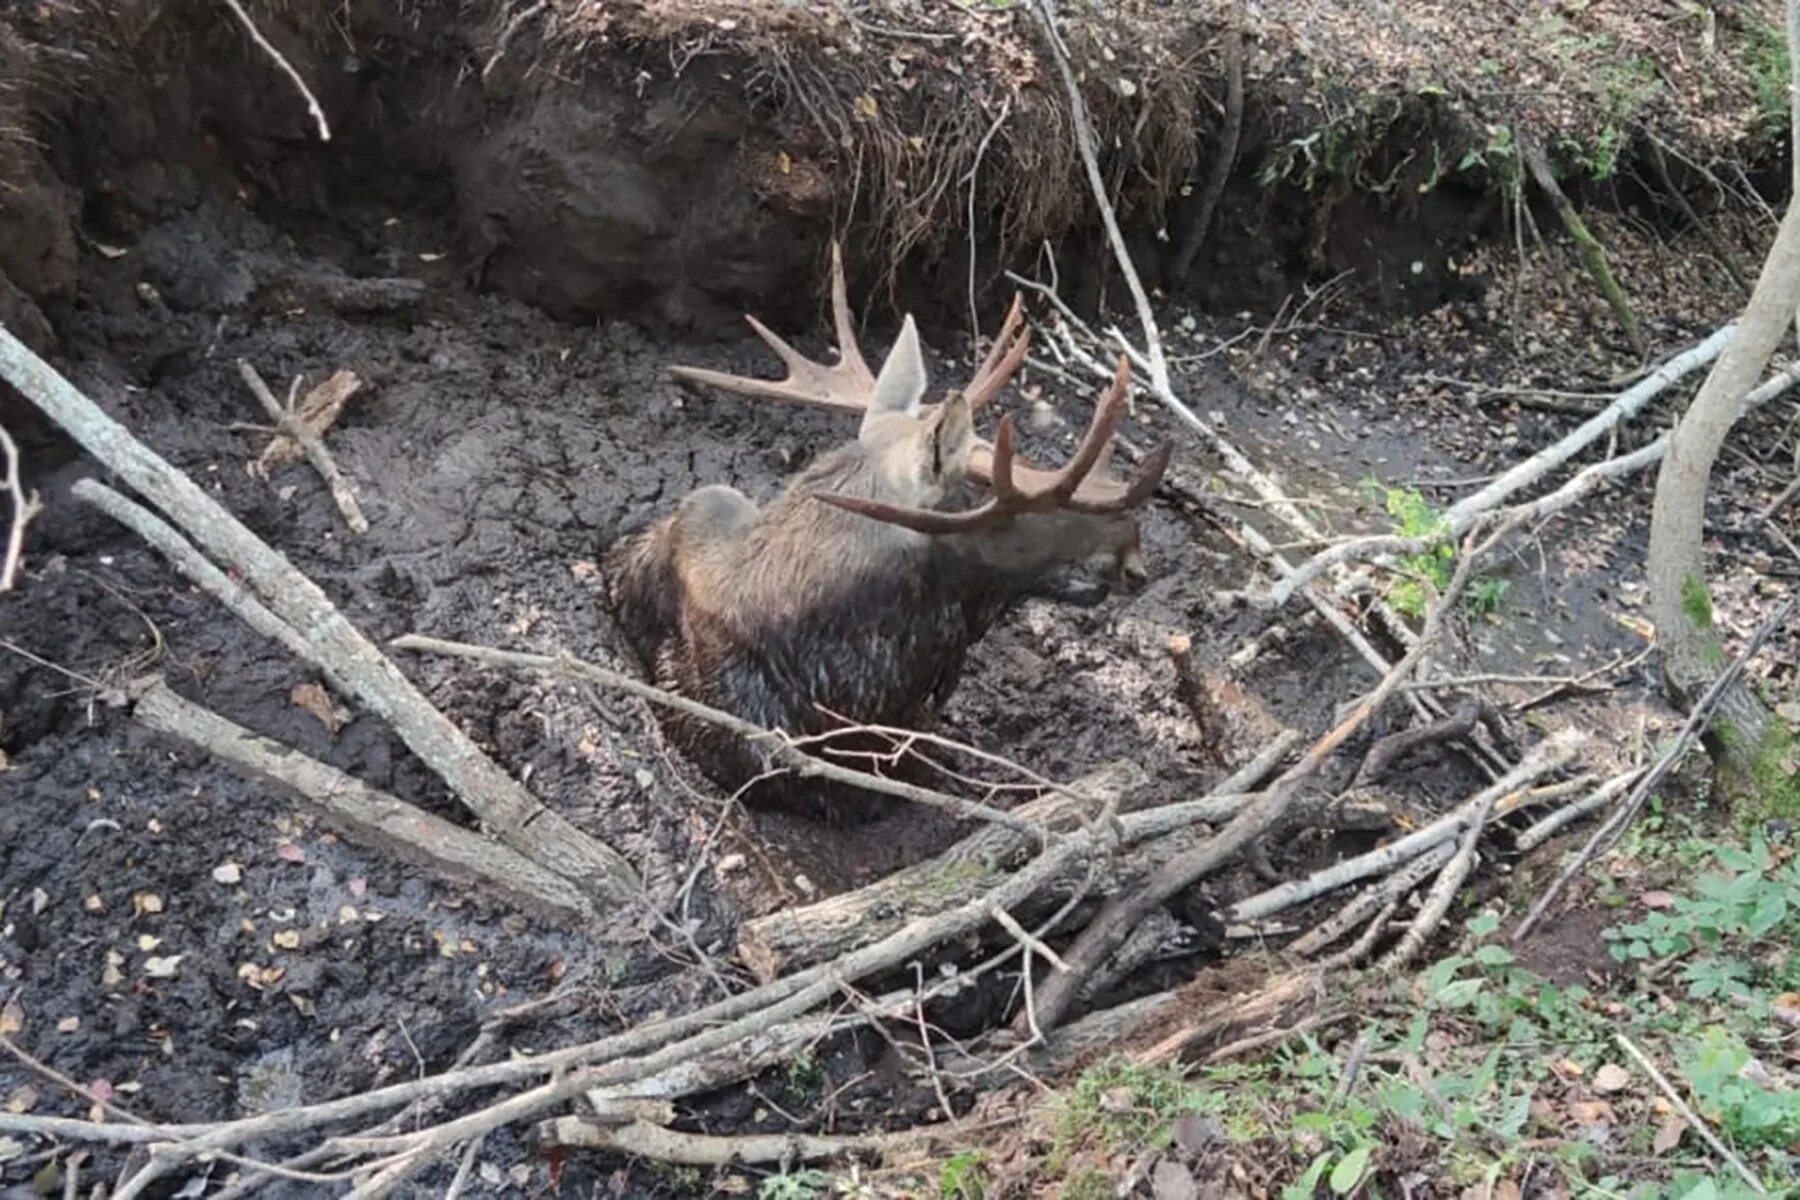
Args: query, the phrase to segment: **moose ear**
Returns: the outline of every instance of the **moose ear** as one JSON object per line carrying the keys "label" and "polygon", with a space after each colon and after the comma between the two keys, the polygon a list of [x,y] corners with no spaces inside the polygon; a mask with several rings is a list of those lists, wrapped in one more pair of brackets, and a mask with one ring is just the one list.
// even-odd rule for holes
{"label": "moose ear", "polygon": [[931,479],[939,481],[952,481],[963,477],[974,438],[971,406],[962,392],[951,392],[933,414],[925,432]]}
{"label": "moose ear", "polygon": [[898,339],[884,362],[876,381],[865,415],[864,428],[868,428],[868,422],[879,415],[892,414],[915,416],[928,386],[928,375],[914,320],[909,314],[904,320]]}

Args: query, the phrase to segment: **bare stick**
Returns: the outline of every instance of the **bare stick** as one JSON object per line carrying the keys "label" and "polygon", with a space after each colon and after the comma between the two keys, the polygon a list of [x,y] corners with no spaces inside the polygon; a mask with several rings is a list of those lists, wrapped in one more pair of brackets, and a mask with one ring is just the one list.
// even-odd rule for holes
{"label": "bare stick", "polygon": [[1028,833],[1042,842],[1049,836],[1042,826],[1018,815],[979,802],[862,772],[802,752],[783,734],[763,728],[734,715],[599,666],[565,655],[552,656],[509,651],[408,633],[390,642],[393,648],[459,657],[496,668],[548,673],[593,682],[681,712],[731,731],[755,744],[766,746],[798,778],[817,777],[945,810],[962,817],[982,819]]}
{"label": "bare stick", "polygon": [[753,1134],[732,1136],[689,1133],[642,1121],[622,1126],[611,1126],[577,1117],[562,1117],[544,1123],[537,1130],[538,1140],[545,1145],[600,1150],[685,1166],[719,1166],[740,1163],[754,1165],[830,1160],[865,1155],[884,1157],[903,1151],[923,1151],[933,1141],[966,1133],[947,1125],[939,1129],[923,1128],[894,1133],[831,1136],[800,1133]]}
{"label": "bare stick", "polygon": [[[931,914],[976,895],[1014,867],[1031,847],[1031,840],[1007,828],[990,826],[971,834],[932,858],[892,873],[864,887],[803,906],[779,910],[743,923],[736,938],[739,957],[764,981],[796,966],[841,954],[888,933],[907,921]],[[1123,814],[1117,819],[1120,842],[1127,847],[1191,830],[1200,823],[1227,820],[1253,797],[1243,793],[1261,782],[1299,742],[1299,733],[1284,733],[1201,799]],[[1140,790],[1148,778],[1137,765],[1121,761],[1098,770],[1060,792],[1028,802],[1015,812],[1048,827],[1064,827],[1091,816],[1103,802]],[[1046,885],[1034,902],[1041,906],[1074,890],[1077,870],[1073,869]],[[1148,872],[1124,855],[1117,872],[1126,878]],[[1144,863],[1159,862],[1174,850],[1144,854]]]}
{"label": "bare stick", "polygon": [[385,1141],[361,1140],[360,1152],[397,1151],[412,1157],[449,1147],[518,1120],[525,1120],[591,1089],[619,1087],[655,1077],[673,1067],[735,1045],[759,1031],[803,1015],[835,993],[842,984],[907,960],[932,946],[955,939],[989,922],[991,907],[1015,908],[1078,856],[1093,854],[1102,843],[1102,832],[1082,830],[1064,839],[984,896],[934,918],[912,922],[881,941],[842,958],[681,1015],[639,1025],[609,1037],[531,1057],[465,1068],[415,1081],[378,1088],[325,1103],[292,1108],[218,1125],[171,1128],[170,1133],[190,1138],[178,1146],[157,1148],[164,1171],[196,1155],[226,1149],[252,1139],[306,1130],[402,1105],[422,1097],[446,1095],[567,1072],[553,1082],[419,1134]]}
{"label": "bare stick", "polygon": [[4,328],[0,326],[0,374],[96,458],[164,512],[215,561],[235,566],[272,612],[296,630],[313,651],[309,658],[339,690],[352,695],[392,726],[408,747],[448,784],[461,801],[515,849],[574,880],[598,898],[617,904],[641,895],[642,885],[627,860],[547,807],[501,769],[417,690],[410,680],[340,613],[321,589],[228,512],[213,497],[139,441]]}
{"label": "bare stick", "polygon": [[[1671,441],[1667,432],[1636,451],[1587,466],[1555,490],[1529,502],[1498,510],[1497,502],[1567,462],[1572,455],[1626,418],[1620,416],[1607,425],[1595,426],[1629,396],[1658,379],[1683,356],[1679,356],[1626,392],[1607,410],[1550,447],[1499,476],[1495,481],[1447,510],[1441,536],[1417,538],[1381,534],[1344,540],[1313,556],[1270,588],[1266,603],[1274,607],[1285,603],[1299,588],[1333,567],[1355,560],[1390,554],[1415,554],[1432,550],[1447,538],[1459,536],[1483,515],[1537,521],[1570,508],[1601,484],[1661,462]],[[1784,393],[1800,376],[1800,364],[1794,364],[1772,376],[1745,398],[1745,413]],[[1685,353],[1691,356],[1717,340],[1721,345],[1686,367],[1682,374],[1717,356],[1730,325],[1707,342]]]}
{"label": "bare stick", "polygon": [[1171,269],[1177,286],[1186,282],[1208,234],[1217,205],[1227,184],[1238,150],[1244,111],[1244,39],[1241,25],[1242,13],[1240,7],[1233,10],[1230,24],[1223,34],[1223,55],[1226,74],[1226,100],[1224,121],[1205,182],[1195,199],[1193,222],[1183,239]]}
{"label": "bare stick", "polygon": [[1170,378],[1157,324],[1148,296],[1131,260],[1099,166],[1094,133],[1068,51],[1057,30],[1050,0],[1031,0],[1031,11],[1038,21],[1062,81],[1076,135],[1077,145],[1112,251],[1120,264],[1143,330],[1151,388],[1159,394],[1171,394]]}
{"label": "bare stick", "polygon": [[240,374],[255,397],[281,430],[298,444],[310,462],[325,481],[336,505],[353,532],[359,534],[368,533],[369,524],[360,508],[354,486],[342,473],[320,436],[310,429],[294,408],[293,398],[298,389],[298,376],[285,406],[274,396],[260,376],[247,361],[240,359],[238,363]]}
{"label": "bare stick", "polygon": [[1491,792],[1469,820],[1454,854],[1442,869],[1406,933],[1381,964],[1385,971],[1396,972],[1411,962],[1442,922],[1456,896],[1472,870],[1483,829],[1498,797]]}
{"label": "bare stick", "polygon": [[133,531],[161,553],[182,574],[215,597],[255,631],[278,643],[303,661],[312,662],[315,656],[309,644],[291,627],[269,610],[251,591],[221,571],[174,528],[147,509],[96,480],[84,478],[73,485],[72,495],[104,512]]}
{"label": "bare stick", "polygon": [[1767,1189],[1758,1176],[1714,1134],[1710,1127],[1682,1098],[1666,1077],[1631,1039],[1623,1033],[1615,1033],[1615,1040],[1649,1077],[1675,1109],[1725,1163],[1731,1166],[1753,1191],[1760,1195],[1768,1195]]}
{"label": "bare stick", "polygon": [[1516,849],[1522,853],[1535,849],[1568,824],[1597,811],[1638,780],[1646,768],[1638,767],[1610,779],[1584,798],[1547,815],[1523,831],[1515,841]]}
{"label": "bare stick", "polygon": [[0,425],[0,450],[5,460],[4,486],[11,500],[12,514],[4,555],[0,560],[0,592],[13,590],[22,564],[24,541],[28,525],[43,509],[39,495],[34,489],[28,496],[22,488],[19,456],[16,444],[7,430]]}
{"label": "bare stick", "polygon": [[330,141],[331,133],[323,109],[297,70],[263,35],[238,0],[223,0],[227,6],[243,26],[257,46],[266,53],[292,82],[303,98],[317,128],[321,141]]}
{"label": "bare stick", "polygon": [[1486,548],[1510,531],[1509,525],[1479,547],[1466,547],[1447,590],[1428,614],[1423,634],[1373,691],[1254,802],[1239,813],[1215,837],[1165,863],[1134,895],[1109,901],[1065,955],[1071,969],[1048,978],[1038,998],[1038,1020],[1047,1027],[1055,1025],[1077,997],[1088,976],[1099,970],[1144,916],[1176,893],[1225,863],[1280,820],[1306,780],[1310,779],[1345,740],[1361,728],[1411,673],[1443,629],[1446,614],[1463,593],[1474,562]]}
{"label": "bare stick", "polygon": [[134,720],[157,732],[175,737],[243,771],[286,787],[355,839],[400,856],[440,874],[476,884],[561,921],[594,919],[594,905],[576,885],[505,845],[489,840],[368,786],[289,747],[260,736],[174,694],[159,678],[135,686]]}
{"label": "bare stick", "polygon": [[1744,648],[1698,700],[1672,745],[1640,779],[1615,812],[1592,836],[1538,900],[1509,937],[1515,945],[1524,939],[1573,877],[1597,855],[1614,844],[1632,822],[1658,784],[1681,759],[1710,722],[1712,712],[1774,630],[1784,623],[1800,597],[1790,597],[1763,621]]}
{"label": "bare stick", "polygon": [[1521,126],[1514,129],[1514,137],[1522,158],[1534,181],[1550,200],[1565,228],[1575,242],[1590,273],[1619,322],[1634,351],[1641,356],[1648,352],[1638,318],[1609,264],[1602,244],[1585,223],[1555,177],[1551,163],[1537,138]]}
{"label": "bare stick", "polygon": [[1304,957],[1314,955],[1384,909],[1396,905],[1422,881],[1436,872],[1453,855],[1455,847],[1446,840],[1413,860],[1385,879],[1366,888],[1324,922],[1308,931],[1285,948],[1288,954]]}

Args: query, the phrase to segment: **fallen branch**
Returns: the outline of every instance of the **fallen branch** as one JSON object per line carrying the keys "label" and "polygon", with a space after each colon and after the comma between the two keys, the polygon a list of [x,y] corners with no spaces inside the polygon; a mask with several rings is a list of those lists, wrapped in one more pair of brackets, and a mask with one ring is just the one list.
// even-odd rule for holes
{"label": "fallen branch", "polygon": [[1800,597],[1790,597],[1763,621],[1746,645],[1696,702],[1673,744],[1638,781],[1612,816],[1593,835],[1553,882],[1509,936],[1515,945],[1524,939],[1574,876],[1599,854],[1610,848],[1631,824],[1658,784],[1680,760],[1709,725],[1714,708],[1736,682],[1751,659],[1779,625],[1785,622]]}
{"label": "fallen branch", "polygon": [[279,429],[296,443],[326,483],[337,507],[352,531],[358,534],[368,533],[369,524],[360,507],[354,487],[342,473],[320,436],[313,432],[295,407],[294,400],[300,380],[296,377],[285,406],[274,396],[260,376],[247,361],[240,359],[238,364],[241,377]]}
{"label": "fallen branch", "polygon": [[270,610],[248,589],[221,571],[177,531],[152,512],[96,480],[82,478],[71,489],[72,496],[95,507],[133,531],[160,553],[182,574],[209,593],[256,632],[275,641],[304,662],[315,662],[315,655],[309,643]]}
{"label": "fallen branch", "polygon": [[862,1156],[887,1157],[899,1152],[928,1150],[933,1143],[965,1132],[948,1125],[938,1129],[914,1129],[903,1132],[854,1135],[779,1134],[711,1135],[680,1131],[642,1121],[616,1127],[573,1116],[542,1123],[536,1131],[537,1140],[544,1146],[588,1149],[647,1158],[654,1162],[688,1166],[787,1164]]}
{"label": "fallen branch", "polygon": [[1525,166],[1538,186],[1550,200],[1565,228],[1575,242],[1590,273],[1619,322],[1634,351],[1641,356],[1648,352],[1638,318],[1611,268],[1601,243],[1588,227],[1556,179],[1552,165],[1537,138],[1519,126],[1514,130],[1515,141]]}
{"label": "fallen branch", "polygon": [[1169,372],[1156,320],[1143,284],[1131,260],[1114,208],[1108,197],[1098,160],[1093,127],[1072,65],[1070,53],[1057,30],[1050,0],[1030,0],[1030,7],[1039,24],[1058,71],[1070,109],[1078,150],[1110,245],[1130,290],[1143,332],[1150,388],[1160,395],[1171,395]]}
{"label": "fallen branch", "polygon": [[295,67],[265,37],[238,0],[223,0],[245,29],[253,41],[277,66],[292,82],[303,98],[317,128],[321,141],[330,141],[331,133],[323,109]]}
{"label": "fallen branch", "polygon": [[1220,134],[1205,182],[1195,197],[1192,223],[1183,238],[1172,268],[1173,281],[1179,286],[1186,283],[1205,240],[1237,156],[1244,114],[1244,42],[1241,10],[1234,10],[1231,23],[1222,35],[1223,47],[1222,55],[1226,74],[1226,102]]}
{"label": "fallen branch", "polygon": [[731,1047],[768,1028],[804,1015],[848,982],[896,965],[938,944],[959,938],[989,922],[992,907],[1014,909],[1077,856],[1091,855],[1103,844],[1104,830],[1081,830],[1063,839],[984,896],[934,918],[911,922],[885,939],[839,959],[680,1015],[640,1025],[608,1037],[531,1057],[454,1070],[329,1101],[214,1125],[164,1127],[168,1134],[188,1139],[175,1146],[158,1146],[132,1192],[121,1188],[114,1200],[126,1200],[183,1162],[251,1141],[308,1130],[433,1097],[552,1076],[555,1080],[438,1126],[385,1139],[359,1139],[347,1148],[359,1154],[405,1156],[358,1190],[360,1195],[378,1195],[420,1165],[420,1159],[517,1121],[532,1119],[547,1109],[596,1088],[621,1088]]}
{"label": "fallen branch", "polygon": [[5,458],[4,487],[11,501],[12,513],[4,554],[0,559],[0,593],[14,589],[22,563],[25,534],[30,523],[44,508],[35,489],[28,495],[22,487],[19,455],[16,444],[8,431],[0,425],[0,452]]}
{"label": "fallen branch", "polygon": [[[981,895],[1041,843],[1039,837],[1010,826],[991,825],[973,833],[932,858],[890,874],[862,888],[796,908],[785,908],[742,924],[737,935],[738,956],[759,980],[766,983],[796,966],[832,958],[873,941],[912,920],[932,915]],[[1084,803],[1057,792],[1022,805],[1015,813],[1035,830],[1066,830],[1148,783],[1149,777],[1137,764],[1121,760],[1070,785],[1069,790],[1086,799]]]}
{"label": "fallen branch", "polygon": [[1586,797],[1547,815],[1520,833],[1515,842],[1516,848],[1521,854],[1533,850],[1570,823],[1596,812],[1640,778],[1646,768],[1638,767],[1608,780]]}
{"label": "fallen branch", "polygon": [[439,874],[478,884],[529,908],[560,920],[591,920],[596,914],[591,900],[570,881],[504,845],[482,837],[370,787],[332,767],[239,726],[173,693],[160,678],[133,684],[133,718],[151,730],[174,737],[252,775],[288,789],[354,839],[378,847]]}
{"label": "fallen branch", "polygon": [[0,375],[103,464],[153,503],[215,560],[237,568],[271,611],[294,629],[311,650],[309,658],[344,693],[356,696],[369,710],[388,722],[406,745],[449,785],[454,795],[513,848],[578,883],[593,896],[609,903],[625,903],[641,894],[641,883],[627,860],[550,809],[509,776],[424,697],[405,675],[336,609],[323,591],[191,480],[149,449],[4,328],[0,328]]}
{"label": "fallen branch", "polygon": [[1405,934],[1382,962],[1382,969],[1390,973],[1397,972],[1412,962],[1432,934],[1437,930],[1473,869],[1482,832],[1498,797],[1490,788],[1479,807],[1470,815],[1453,855],[1441,870]]}
{"label": "fallen branch", "polygon": [[[1680,376],[1662,377],[1682,358],[1710,349],[1710,353],[1685,365],[1682,375],[1717,356],[1733,327],[1729,325],[1709,340],[1677,357],[1625,393],[1605,411],[1552,446],[1502,474],[1491,483],[1446,511],[1440,535],[1428,537],[1373,535],[1344,539],[1310,558],[1270,588],[1266,600],[1246,597],[1253,603],[1275,607],[1285,604],[1297,590],[1328,570],[1351,561],[1387,555],[1425,553],[1462,534],[1484,515],[1535,522],[1559,513],[1583,499],[1601,483],[1657,464],[1667,452],[1670,435],[1666,432],[1639,450],[1586,466],[1558,488],[1534,500],[1496,510],[1497,502],[1565,463],[1574,454],[1627,418],[1620,415],[1601,425],[1629,397],[1651,383],[1658,383],[1657,392]],[[1780,396],[1800,378],[1800,362],[1773,375],[1745,398],[1744,413]]]}
{"label": "fallen branch", "polygon": [[[1455,852],[1454,844],[1445,839],[1387,877],[1366,888],[1321,924],[1304,934],[1286,947],[1287,954],[1304,958],[1317,954],[1359,925],[1397,906],[1401,900],[1424,880],[1437,872]],[[1348,965],[1362,956],[1358,953],[1344,956]]]}
{"label": "fallen branch", "polygon": [[1038,997],[1038,1020],[1047,1028],[1055,1025],[1080,993],[1087,978],[1103,966],[1137,923],[1151,910],[1228,861],[1280,820],[1303,785],[1350,736],[1363,727],[1418,665],[1443,628],[1447,611],[1457,602],[1467,584],[1473,564],[1490,545],[1511,531],[1509,525],[1478,547],[1465,547],[1448,587],[1427,615],[1424,631],[1402,659],[1352,712],[1320,739],[1260,797],[1240,812],[1213,838],[1167,862],[1134,894],[1109,901],[1064,956],[1070,970],[1048,977]]}
{"label": "fallen branch", "polygon": [[737,716],[566,654],[554,656],[511,651],[408,633],[388,643],[394,648],[457,657],[495,668],[546,673],[595,683],[677,711],[730,731],[755,744],[762,745],[797,778],[820,778],[944,810],[960,817],[981,819],[1026,833],[1043,845],[1050,836],[1042,826],[1024,816],[974,801],[845,767],[805,753],[782,733],[765,729]]}

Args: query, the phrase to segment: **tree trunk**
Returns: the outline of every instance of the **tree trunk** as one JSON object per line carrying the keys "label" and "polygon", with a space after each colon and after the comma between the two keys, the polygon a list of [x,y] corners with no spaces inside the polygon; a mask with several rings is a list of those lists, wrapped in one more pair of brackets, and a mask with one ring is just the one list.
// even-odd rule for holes
{"label": "tree trunk", "polygon": [[[1662,653],[1666,687],[1677,704],[1689,706],[1728,663],[1714,620],[1706,580],[1703,545],[1705,508],[1711,470],[1727,434],[1742,412],[1745,399],[1789,327],[1800,299],[1800,204],[1790,203],[1736,332],[1674,430],[1657,478],[1648,563],[1652,615]],[[1748,685],[1739,683],[1723,698],[1706,741],[1730,784],[1762,811],[1786,810],[1781,791],[1789,802],[1800,793],[1793,777],[1773,768],[1788,753],[1790,737]]]}

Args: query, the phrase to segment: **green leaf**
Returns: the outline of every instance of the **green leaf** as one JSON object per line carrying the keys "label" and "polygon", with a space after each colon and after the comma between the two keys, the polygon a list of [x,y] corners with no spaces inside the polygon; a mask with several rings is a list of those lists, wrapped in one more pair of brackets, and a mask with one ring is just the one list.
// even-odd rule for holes
{"label": "green leaf", "polygon": [[1482,965],[1491,967],[1508,965],[1514,962],[1514,956],[1508,950],[1501,946],[1493,944],[1479,946],[1474,952],[1473,956],[1476,962]]}
{"label": "green leaf", "polygon": [[1349,1194],[1361,1180],[1368,1164],[1373,1147],[1366,1143],[1350,1151],[1331,1172],[1329,1185],[1334,1193],[1341,1196]]}

